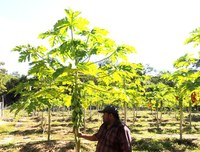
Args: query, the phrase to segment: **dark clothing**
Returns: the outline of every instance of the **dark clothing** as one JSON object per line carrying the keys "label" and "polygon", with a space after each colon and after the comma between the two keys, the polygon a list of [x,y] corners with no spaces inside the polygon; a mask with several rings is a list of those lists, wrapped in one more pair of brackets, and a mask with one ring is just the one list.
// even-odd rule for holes
{"label": "dark clothing", "polygon": [[101,126],[99,130],[96,134],[94,134],[98,140],[97,149],[96,147],[96,152],[131,152],[132,149],[131,144],[131,136],[129,128],[124,124],[119,121],[117,121],[109,128],[107,128],[107,126],[104,122]]}

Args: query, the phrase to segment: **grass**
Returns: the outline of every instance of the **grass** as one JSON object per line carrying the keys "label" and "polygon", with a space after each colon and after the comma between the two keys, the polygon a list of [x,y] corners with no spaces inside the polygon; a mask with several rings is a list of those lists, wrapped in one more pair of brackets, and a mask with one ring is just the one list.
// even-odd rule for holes
{"label": "grass", "polygon": [[157,151],[155,152],[164,151],[187,151],[198,150],[198,146],[191,141],[193,140],[183,140],[182,143],[178,140],[176,139],[163,138],[165,139],[158,139],[147,138],[138,140],[134,141],[133,150],[138,151],[146,151],[144,150],[153,151]]}
{"label": "grass", "polygon": [[12,123],[8,123],[10,124],[4,124],[0,125],[0,134],[6,134],[12,131],[15,127]]}
{"label": "grass", "polygon": [[[47,142],[47,123],[46,125],[44,135],[40,124],[41,122],[41,113],[37,113],[36,115],[29,115],[21,111],[18,116],[14,118],[14,114],[6,110],[4,118],[0,118],[0,151],[11,152],[24,152],[35,151],[37,152],[56,151],[60,152],[65,151],[72,151],[75,145],[74,141],[74,137],[72,131],[71,112],[52,112],[51,129],[51,141]],[[173,112],[171,115],[167,114],[163,114],[162,122],[158,130],[156,126],[156,121],[153,114],[148,111],[139,111],[136,119],[133,123],[133,116],[131,111],[128,111],[128,119],[127,124],[131,130],[131,134],[133,138],[133,151],[187,151],[198,152],[200,148],[200,114],[194,113],[194,120],[192,123],[192,130],[190,130],[188,121],[187,120],[187,114],[185,114],[184,129],[183,139],[182,142],[179,139],[179,121],[175,118]],[[86,129],[80,128],[81,131],[86,133],[91,134],[95,133],[98,129],[102,122],[102,116],[97,113],[99,112],[92,110],[92,117],[90,117],[90,111],[86,115]],[[82,139],[81,142],[82,152],[91,152],[95,151],[96,142],[92,142]],[[123,112],[119,112],[122,119],[123,119]],[[44,113],[45,118],[47,118],[47,113]]]}

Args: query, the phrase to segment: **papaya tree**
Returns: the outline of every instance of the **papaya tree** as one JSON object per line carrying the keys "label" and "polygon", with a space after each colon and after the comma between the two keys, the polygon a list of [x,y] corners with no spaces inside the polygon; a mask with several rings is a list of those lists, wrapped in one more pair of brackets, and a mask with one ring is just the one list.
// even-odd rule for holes
{"label": "papaya tree", "polygon": [[133,108],[133,123],[136,119],[137,113],[137,108],[140,107],[138,106],[143,107],[145,103],[145,83],[147,82],[148,78],[148,76],[144,74],[144,67],[143,65],[139,63],[140,64],[134,64],[133,62],[132,67],[133,69],[131,70],[133,74],[128,85],[127,91],[126,91],[130,99],[129,106]]}
{"label": "papaya tree", "polygon": [[[194,49],[195,48],[199,48],[200,42],[200,27],[197,28],[191,32],[189,37],[185,40],[185,44],[193,44]],[[200,51],[197,52],[198,55],[195,56],[195,60],[193,56],[193,60],[194,60],[196,61],[191,64],[191,61],[190,63],[190,67],[193,67],[193,71],[195,69],[193,81],[192,80],[193,84],[195,84],[196,87],[199,86],[199,78],[198,76],[200,64]],[[194,100],[192,93],[191,96],[193,103],[195,103],[196,107],[198,107],[196,106],[200,103],[194,102],[198,100]],[[199,94],[200,91],[198,90],[196,94],[196,95]]]}
{"label": "papaya tree", "polygon": [[194,57],[194,55],[189,54],[185,54],[185,55],[176,60],[174,64],[176,68],[178,68],[184,71],[186,77],[185,78],[185,82],[182,84],[184,84],[183,88],[185,91],[185,97],[184,95],[187,104],[186,104],[189,108],[189,113],[190,127],[190,131],[191,129],[191,112],[192,106],[196,106],[198,104],[198,100],[197,98],[200,87],[200,79],[199,75],[198,64],[200,56],[196,57]]}
{"label": "papaya tree", "polygon": [[[123,61],[126,57],[126,55],[134,51],[134,47],[125,44],[117,45],[112,39],[108,38],[108,32],[107,30],[95,27],[91,29],[89,27],[89,21],[81,17],[80,12],[69,9],[65,9],[65,17],[57,21],[57,22],[52,29],[40,34],[38,38],[48,39],[50,46],[46,47],[41,46],[37,47],[33,47],[29,45],[16,47],[13,51],[18,51],[20,55],[19,60],[21,62],[28,61],[32,66],[29,72],[30,74],[39,78],[39,82],[43,81],[44,85],[40,92],[37,92],[37,97],[41,97],[43,93],[45,98],[48,101],[46,105],[50,106],[57,102],[52,99],[62,97],[71,100],[73,129],[75,140],[75,151],[77,152],[81,151],[80,148],[79,130],[82,123],[83,114],[82,107],[83,98],[81,92],[85,87],[94,88],[98,91],[101,87],[96,83],[88,85],[87,77],[94,77],[97,79],[101,77],[106,78],[103,80],[107,82],[106,77],[109,77],[113,70],[109,70],[104,67],[99,67],[98,63],[109,60],[108,64],[113,65],[120,59]],[[43,77],[43,70],[49,71]],[[50,95],[51,91],[54,91],[53,95]],[[63,88],[64,85],[68,88]],[[50,91],[48,95],[48,90]]]}
{"label": "papaya tree", "polygon": [[[157,93],[155,97],[157,102],[156,103],[156,116],[157,124],[157,128],[158,130],[159,126],[162,122],[162,114],[164,110],[164,108],[167,103],[167,102],[171,102],[175,99],[174,97],[174,93],[175,93],[174,89],[167,85],[161,82],[160,81],[157,85],[158,92]],[[160,111],[160,115],[159,117],[159,113]]]}
{"label": "papaya tree", "polygon": [[174,94],[175,97],[178,103],[178,105],[180,120],[179,127],[180,139],[182,142],[183,126],[183,105],[184,93],[184,89],[182,89],[182,86],[185,81],[185,73],[183,71],[179,70],[176,71],[172,74],[166,74],[162,77],[164,77],[168,80],[173,81],[175,85],[174,88],[176,90]]}
{"label": "papaya tree", "polygon": [[[137,90],[138,92],[138,89],[135,89],[137,85],[137,87],[141,89],[141,83],[139,79],[140,75],[139,76],[136,69],[140,66],[137,64],[126,62],[121,62],[115,66],[115,70],[113,74],[112,75],[112,79],[110,82],[110,86],[114,87],[112,90],[113,97],[112,98],[118,106],[122,106],[124,110],[124,123],[126,123],[127,119],[127,110],[128,106],[131,107],[132,107],[131,103],[132,103],[131,99],[132,99],[134,93],[133,89]],[[134,87],[135,85],[135,88],[132,88]]]}
{"label": "papaya tree", "polygon": [[[198,70],[193,69],[193,65],[197,60],[196,61],[193,57],[192,59],[191,56],[192,55],[186,54],[185,55],[181,57],[174,62],[174,66],[176,69],[176,70],[173,74],[169,75],[168,74],[169,78],[168,80],[173,81],[174,85],[174,89],[176,90],[175,95],[175,97],[179,104],[178,107],[179,107],[180,123],[180,130],[179,128],[180,135],[180,139],[182,142],[183,126],[183,108],[189,104],[185,104],[190,100],[191,93],[198,89],[199,87],[199,74]],[[189,105],[191,105],[190,103]]]}
{"label": "papaya tree", "polygon": [[[29,114],[35,111],[42,111],[47,108],[48,112],[48,129],[47,133],[48,133],[47,139],[49,142],[50,138],[51,126],[51,110],[53,106],[57,106],[62,104],[61,101],[63,101],[63,97],[62,97],[60,92],[64,91],[63,90],[60,86],[58,87],[53,80],[51,75],[53,70],[49,68],[46,66],[44,58],[41,58],[40,60],[32,62],[32,66],[29,70],[28,73],[34,78],[29,78],[29,79],[18,84],[14,89],[16,94],[20,94],[20,100],[12,106],[11,111],[15,110],[15,114],[17,114],[22,109],[26,110]],[[20,47],[18,46],[13,50],[18,51],[25,50],[26,46]],[[41,125],[42,130],[43,128],[43,132],[44,134],[44,129],[45,127],[43,122],[44,118],[43,116],[43,112],[42,112]],[[26,51],[27,55],[30,51],[31,50],[27,49]],[[37,49],[36,53],[39,53],[39,49]]]}
{"label": "papaya tree", "polygon": [[173,103],[175,99],[174,94],[175,92],[173,84],[169,81],[165,80],[164,76],[166,75],[170,76],[170,74],[168,73],[164,73],[163,75],[162,71],[159,75],[153,76],[149,79],[149,81],[145,87],[146,87],[146,93],[145,93],[147,100],[147,105],[151,110],[155,110],[155,117],[157,129],[159,131],[160,128],[159,127],[162,122],[162,115],[164,111],[165,108],[169,108],[169,103]]}
{"label": "papaya tree", "polygon": [[157,128],[158,130],[159,128],[159,116],[158,118],[159,110],[160,106],[161,106],[159,102],[160,98],[160,93],[161,89],[160,91],[161,84],[157,84],[151,83],[147,85],[146,86],[146,96],[148,101],[147,103],[150,109],[151,107],[151,110],[155,110],[156,114],[155,112],[155,117]]}

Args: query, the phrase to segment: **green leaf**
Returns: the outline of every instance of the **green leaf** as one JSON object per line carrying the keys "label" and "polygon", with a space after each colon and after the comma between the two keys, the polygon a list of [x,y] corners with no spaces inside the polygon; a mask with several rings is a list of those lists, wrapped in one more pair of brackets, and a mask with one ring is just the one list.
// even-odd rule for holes
{"label": "green leaf", "polygon": [[198,28],[196,29],[190,33],[190,37],[186,39],[184,43],[186,44],[193,43],[194,45],[192,46],[196,47],[199,46],[200,42],[200,28]]}
{"label": "green leaf", "polygon": [[53,78],[55,79],[61,75],[65,72],[67,72],[67,73],[71,71],[72,67],[72,64],[69,64],[69,66],[61,67],[63,68],[58,68],[53,74]]}
{"label": "green leaf", "polygon": [[79,70],[80,68],[80,71],[87,75],[97,76],[98,70],[98,68],[96,64],[88,62],[89,63],[82,63],[77,66],[78,68]]}
{"label": "green leaf", "polygon": [[110,33],[106,30],[101,28],[96,27],[92,29],[91,33],[95,35],[100,35],[105,36],[109,34]]}
{"label": "green leaf", "polygon": [[69,107],[71,104],[72,96],[66,95],[64,98],[64,100],[65,106]]}

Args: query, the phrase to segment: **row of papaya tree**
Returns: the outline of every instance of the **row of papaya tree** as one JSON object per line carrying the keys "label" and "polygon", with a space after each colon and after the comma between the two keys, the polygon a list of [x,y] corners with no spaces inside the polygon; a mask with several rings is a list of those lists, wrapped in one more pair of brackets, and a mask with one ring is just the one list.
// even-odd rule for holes
{"label": "row of papaya tree", "polygon": [[[48,109],[48,140],[50,140],[51,120],[51,111],[52,107],[57,106],[61,107],[66,106],[72,108],[72,114],[73,130],[75,141],[75,152],[81,151],[80,144],[80,140],[78,135],[80,127],[83,123],[84,109],[86,110],[89,105],[101,106],[105,104],[113,104],[124,108],[124,120],[126,123],[127,117],[127,108],[147,107],[152,108],[157,112],[157,121],[159,121],[159,112],[166,107],[173,108],[178,108],[180,113],[180,139],[182,139],[183,107],[188,106],[191,114],[191,107],[198,104],[199,85],[200,81],[198,67],[199,69],[199,60],[200,56],[196,57],[187,54],[181,57],[174,62],[175,72],[162,72],[156,76],[150,75],[146,67],[139,63],[134,63],[127,60],[128,55],[137,52],[133,46],[123,44],[119,45],[113,40],[108,37],[108,31],[97,27],[91,29],[89,25],[89,21],[81,17],[80,12],[67,9],[65,11],[65,17],[57,21],[52,29],[40,34],[39,38],[44,39],[44,43],[48,40],[48,46],[33,46],[29,44],[16,46],[13,50],[19,53],[19,62],[28,62],[30,66],[28,73],[28,80],[18,84],[13,90],[16,94],[20,94],[20,101],[13,105],[12,109],[17,114],[20,110],[24,109],[29,113],[39,110]],[[192,43],[199,44],[199,38],[197,41],[198,29],[193,32],[191,38],[186,39],[186,43]]]}

